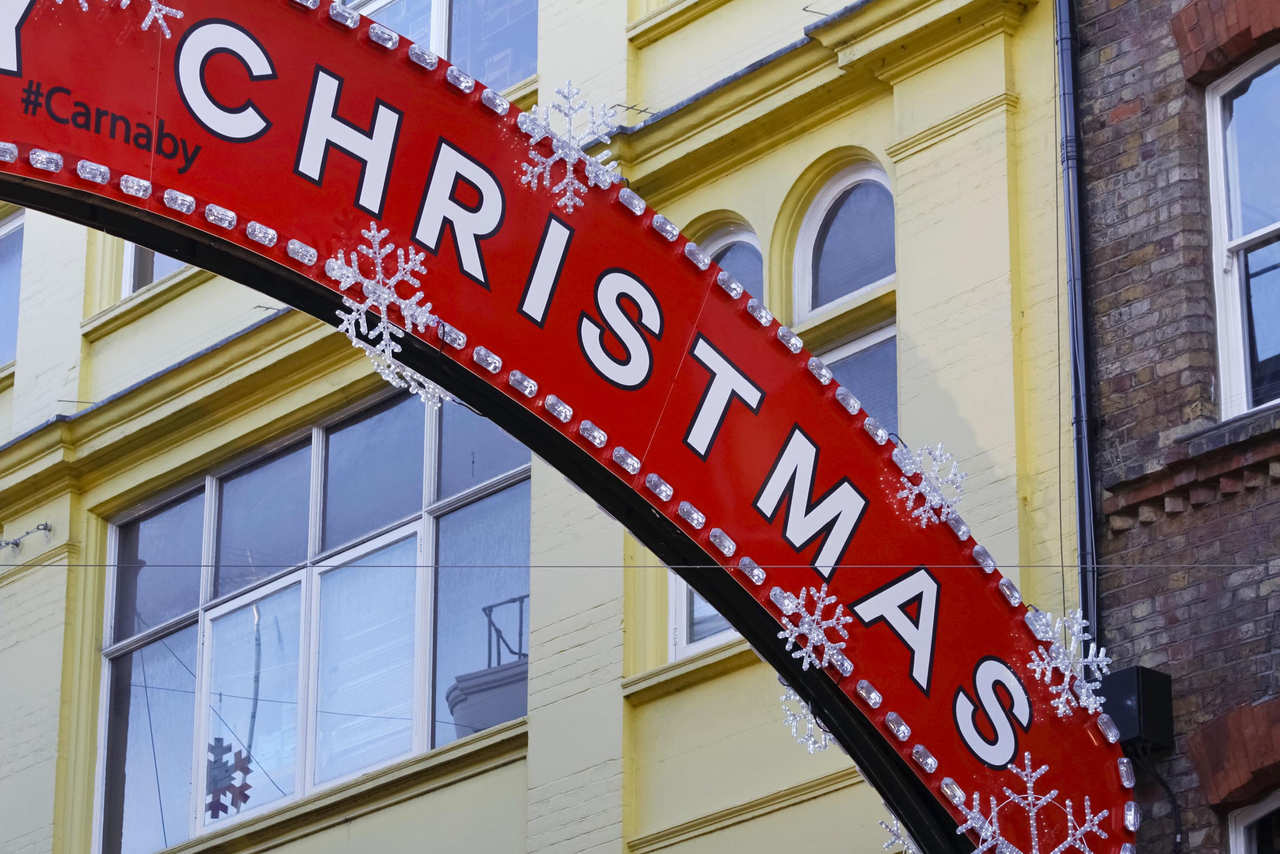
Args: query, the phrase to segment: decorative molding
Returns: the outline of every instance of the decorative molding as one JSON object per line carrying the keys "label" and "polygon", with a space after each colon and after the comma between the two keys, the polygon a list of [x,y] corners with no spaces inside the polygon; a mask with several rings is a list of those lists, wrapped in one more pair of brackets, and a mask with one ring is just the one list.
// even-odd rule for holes
{"label": "decorative molding", "polygon": [[81,333],[87,342],[95,342],[127,326],[214,278],[215,274],[201,269],[192,267],[147,286],[84,320],[81,325]]}
{"label": "decorative molding", "polygon": [[739,638],[721,646],[690,656],[623,680],[621,687],[623,696],[629,704],[636,706],[645,704],[689,687],[707,682],[725,674],[750,666],[760,660],[745,639]]}
{"label": "decorative molding", "polygon": [[853,765],[847,768],[777,791],[756,800],[731,806],[628,841],[626,850],[632,854],[645,854],[663,849],[817,798],[857,785],[864,779]]}
{"label": "decorative molding", "polygon": [[34,570],[49,566],[65,566],[62,562],[65,558],[67,563],[74,562],[80,555],[80,546],[77,542],[64,540],[31,559],[15,565],[7,565],[20,553],[8,548],[0,550],[0,589],[19,580]]}
{"label": "decorative molding", "polygon": [[643,48],[675,32],[729,2],[729,0],[677,0],[651,12],[631,23],[626,30],[627,39],[637,48]]}
{"label": "decorative molding", "polygon": [[424,754],[371,772],[355,780],[235,824],[225,829],[203,834],[183,844],[169,848],[167,852],[256,851],[271,849],[465,780],[525,759],[527,755],[528,737],[527,718],[522,717]]}
{"label": "decorative molding", "polygon": [[513,85],[503,92],[503,96],[511,103],[523,111],[529,111],[538,101],[539,77],[535,74]]}
{"label": "decorative molding", "polygon": [[12,361],[4,365],[0,365],[0,394],[14,387],[16,372],[16,361]]}
{"label": "decorative molding", "polygon": [[956,113],[929,127],[887,146],[886,152],[895,164],[973,126],[990,113],[1001,111],[1013,112],[1017,107],[1020,99],[1016,94],[1006,91],[993,96]]}

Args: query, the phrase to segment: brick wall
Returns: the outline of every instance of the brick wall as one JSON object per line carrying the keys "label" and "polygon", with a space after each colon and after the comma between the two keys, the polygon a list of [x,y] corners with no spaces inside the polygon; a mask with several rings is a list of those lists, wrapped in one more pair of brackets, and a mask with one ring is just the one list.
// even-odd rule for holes
{"label": "brick wall", "polygon": [[[1280,417],[1266,413],[1219,427],[1211,239],[1202,69],[1211,53],[1217,69],[1231,66],[1263,43],[1225,58],[1196,30],[1197,47],[1187,52],[1186,24],[1192,14],[1210,17],[1212,37],[1229,41],[1224,2],[1247,12],[1249,0],[1076,0],[1087,319],[1091,344],[1091,405],[1095,435],[1095,470],[1105,521],[1098,529],[1103,630],[1117,667],[1139,664],[1164,670],[1173,676],[1175,749],[1152,763],[1176,794],[1184,831],[1182,851],[1226,854],[1223,812],[1215,811],[1188,750],[1191,739],[1212,730],[1234,710],[1280,694],[1280,442]],[[1138,797],[1147,816],[1139,836],[1141,851],[1173,852],[1172,806],[1152,774],[1140,770]]]}

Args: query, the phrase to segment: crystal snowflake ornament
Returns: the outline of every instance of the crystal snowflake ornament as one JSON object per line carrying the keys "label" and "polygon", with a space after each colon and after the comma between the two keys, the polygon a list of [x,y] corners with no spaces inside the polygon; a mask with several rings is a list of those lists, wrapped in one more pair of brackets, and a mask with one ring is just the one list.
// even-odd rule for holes
{"label": "crystal snowflake ornament", "polygon": [[798,743],[807,750],[810,755],[827,750],[833,742],[831,735],[813,714],[810,706],[779,676],[779,683],[784,687],[784,692],[779,698],[784,717],[784,723]]}
{"label": "crystal snowflake ornament", "polygon": [[[407,330],[420,332],[437,325],[439,320],[431,311],[431,303],[422,303],[421,284],[414,275],[427,272],[423,262],[425,254],[410,248],[407,253],[392,243],[383,243],[389,232],[371,221],[370,228],[361,232],[368,244],[357,247],[359,252],[339,253],[325,262],[325,273],[339,284],[346,311],[340,309],[337,313],[341,321],[338,328],[368,356],[378,374],[394,387],[407,389],[425,402],[438,403],[449,398],[438,386],[398,361],[396,355],[402,349],[397,339],[403,337],[405,330],[395,325],[387,311],[393,307],[398,311]],[[401,297],[401,286],[411,286],[416,291],[409,297]],[[395,251],[395,271],[388,272],[388,255]],[[359,255],[365,256],[365,267],[372,270],[372,275],[365,275]]]}
{"label": "crystal snowflake ornament", "polygon": [[1050,691],[1054,696],[1053,705],[1059,717],[1069,717],[1078,707],[1090,714],[1098,714],[1103,708],[1104,698],[1097,693],[1103,676],[1108,674],[1111,661],[1104,648],[1097,647],[1087,630],[1088,623],[1078,611],[1056,620],[1048,648],[1040,644],[1034,651],[1028,667],[1040,681],[1050,686]]}
{"label": "crystal snowflake ornament", "polygon": [[[783,613],[783,630],[778,633],[778,638],[787,640],[785,649],[802,662],[802,669],[807,670],[812,666],[820,670],[840,662],[847,665],[848,659],[840,652],[846,644],[842,641],[833,641],[828,632],[833,631],[847,640],[848,634],[844,626],[852,620],[835,596],[827,596],[827,585],[823,584],[820,588],[804,587],[798,597],[775,586],[769,596]],[[837,603],[830,618],[823,615],[831,603]],[[806,602],[812,594],[812,611]]]}
{"label": "crystal snowflake ornament", "polygon": [[[897,496],[922,528],[934,524],[946,522],[957,515],[956,508],[962,499],[966,474],[960,470],[953,456],[946,450],[941,442],[934,446],[927,446],[918,452],[913,453],[900,446],[898,450],[905,453],[904,475],[900,477],[900,489]],[[919,482],[912,481],[911,470],[919,473]]]}
{"label": "crystal snowflake ornament", "polygon": [[[983,854],[990,851],[996,854],[1062,854],[1072,850],[1086,854],[1095,854],[1089,846],[1089,835],[1095,835],[1100,839],[1106,839],[1108,834],[1099,826],[1110,811],[1104,810],[1096,815],[1092,811],[1089,797],[1085,795],[1083,820],[1077,820],[1072,800],[1068,799],[1061,803],[1057,801],[1058,790],[1052,790],[1045,794],[1036,794],[1036,782],[1050,769],[1047,764],[1034,769],[1030,752],[1024,754],[1024,767],[1010,766],[1010,770],[1025,784],[1025,793],[1017,793],[1004,787],[1005,800],[998,803],[994,796],[989,798],[989,814],[983,814],[980,795],[974,792],[971,808],[961,803],[957,806],[967,819],[957,830],[958,835],[974,829],[980,841],[972,854]],[[1014,812],[1020,811],[1025,818],[1030,848],[1025,850],[1017,847],[1004,836],[1000,825],[1001,811]],[[1037,818],[1038,813],[1051,806],[1066,815],[1065,830],[1050,839],[1040,839],[1046,829]]]}
{"label": "crystal snowflake ornament", "polygon": [[[528,161],[520,164],[522,170],[521,183],[535,189],[540,183],[558,195],[557,206],[569,214],[584,204],[583,197],[592,185],[606,190],[622,179],[615,162],[608,162],[612,152],[606,150],[595,156],[586,153],[585,148],[596,142],[607,144],[616,127],[616,109],[612,107],[590,107],[585,126],[579,128],[579,114],[589,108],[579,97],[582,91],[569,82],[555,91],[561,100],[551,106],[562,118],[563,133],[552,131],[551,111],[545,106],[537,106],[517,118],[518,128],[529,136]],[[543,139],[550,139],[553,153],[546,157],[537,148]],[[563,164],[563,178],[552,186],[552,172],[557,163]]]}
{"label": "crystal snowflake ornament", "polygon": [[884,803],[884,807],[890,821],[881,820],[879,824],[884,829],[888,836],[887,840],[882,844],[882,849],[897,854],[922,854],[921,850],[903,827],[898,817]]}
{"label": "crystal snowflake ornament", "polygon": [[[149,0],[149,9],[141,24],[141,29],[146,32],[154,22],[157,26],[157,29],[162,32],[165,38],[171,37],[171,32],[165,19],[168,16],[179,20],[185,16],[182,10],[166,5],[158,0]],[[127,9],[131,4],[132,0],[108,0],[108,5],[114,2],[118,3],[118,9]],[[78,0],[78,5],[81,11],[88,11],[89,7],[88,0]],[[64,4],[64,0],[55,0],[60,5]]]}

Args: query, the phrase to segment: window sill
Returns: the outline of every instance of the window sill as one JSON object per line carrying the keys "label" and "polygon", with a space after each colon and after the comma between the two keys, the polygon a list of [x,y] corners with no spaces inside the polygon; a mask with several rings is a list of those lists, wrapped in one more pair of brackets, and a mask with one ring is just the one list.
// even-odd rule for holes
{"label": "window sill", "polygon": [[623,680],[622,693],[627,702],[634,706],[648,703],[684,689],[710,681],[718,677],[749,666],[760,659],[745,639],[737,638],[727,643]]}
{"label": "window sill", "polygon": [[836,303],[813,312],[794,325],[794,331],[802,337],[810,352],[819,352],[844,341],[851,336],[864,334],[893,321],[896,317],[896,279],[890,279],[868,287],[847,297]]}
{"label": "window sill", "polygon": [[14,386],[16,373],[16,361],[12,361],[8,363],[0,366],[0,392],[6,391]]}
{"label": "window sill", "polygon": [[528,111],[534,106],[538,99],[538,76],[535,74],[506,89],[503,93],[503,97],[522,111]]}
{"label": "window sill", "polygon": [[88,342],[95,342],[130,324],[215,277],[212,272],[193,267],[184,270],[146,286],[85,320],[81,325],[81,334]]}
{"label": "window sill", "polygon": [[626,34],[628,40],[638,48],[642,48],[671,34],[725,4],[729,0],[675,0],[637,19],[627,27]]}
{"label": "window sill", "polygon": [[432,751],[368,773],[349,782],[305,797],[282,807],[205,834],[165,851],[171,853],[256,849],[278,846],[523,759],[527,755],[528,733],[527,718],[522,717]]}

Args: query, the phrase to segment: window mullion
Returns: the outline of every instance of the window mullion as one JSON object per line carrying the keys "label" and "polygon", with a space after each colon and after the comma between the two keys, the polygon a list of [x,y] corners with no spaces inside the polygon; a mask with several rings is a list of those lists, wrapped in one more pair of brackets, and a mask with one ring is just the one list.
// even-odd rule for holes
{"label": "window mullion", "polygon": [[438,55],[447,59],[449,58],[450,36],[449,32],[451,12],[451,0],[431,0],[431,14],[429,43],[431,50]]}
{"label": "window mullion", "polygon": [[434,747],[434,728],[435,698],[434,694],[435,600],[437,590],[436,549],[436,518],[427,510],[435,501],[438,490],[443,413],[444,403],[428,405],[425,434],[423,508],[419,548],[420,564],[417,577],[420,586],[417,601],[418,612],[416,627],[421,660],[415,663],[417,711],[415,718],[415,748],[424,751]]}

